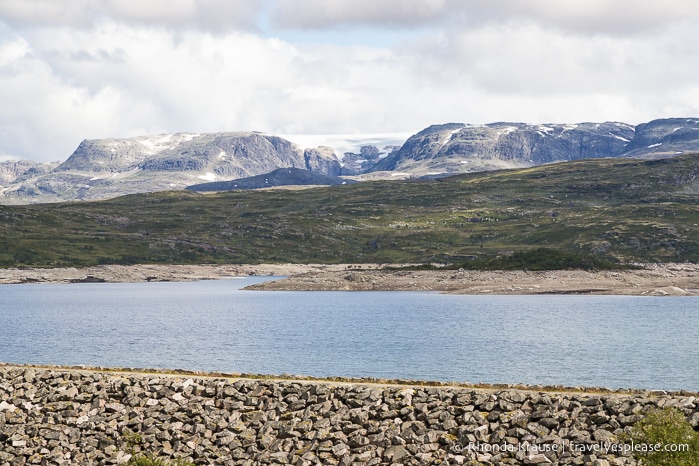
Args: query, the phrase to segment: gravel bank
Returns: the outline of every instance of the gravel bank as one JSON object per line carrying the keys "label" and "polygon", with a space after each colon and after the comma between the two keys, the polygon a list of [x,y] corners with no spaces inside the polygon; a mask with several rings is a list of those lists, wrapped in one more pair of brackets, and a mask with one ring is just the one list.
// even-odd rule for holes
{"label": "gravel bank", "polygon": [[190,281],[224,279],[243,276],[284,276],[299,273],[307,273],[319,270],[341,270],[343,266],[279,264],[244,265],[168,265],[152,264],[150,265],[108,265],[80,268],[34,268],[18,269],[14,268],[0,269],[0,284],[45,283],[105,282],[109,283],[130,282],[168,281]]}
{"label": "gravel bank", "polygon": [[262,283],[248,287],[248,289],[267,290],[381,290],[404,291],[435,291],[459,294],[573,294],[683,296],[699,295],[699,264],[649,264],[642,270],[606,271],[595,272],[579,271],[553,271],[541,272],[519,271],[425,271],[362,269],[352,266],[339,271],[317,270],[293,274],[286,279]]}

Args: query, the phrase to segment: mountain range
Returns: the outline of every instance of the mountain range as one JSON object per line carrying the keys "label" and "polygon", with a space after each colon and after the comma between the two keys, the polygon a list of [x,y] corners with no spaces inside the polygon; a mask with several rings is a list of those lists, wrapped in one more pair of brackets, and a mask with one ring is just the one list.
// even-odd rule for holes
{"label": "mountain range", "polygon": [[[673,118],[653,121],[635,126],[619,122],[562,124],[491,123],[484,125],[453,123],[431,126],[410,137],[400,146],[388,142],[364,144],[359,139],[354,150],[342,152],[328,145],[306,147],[284,138],[256,132],[196,133],[167,134],[120,139],[84,140],[63,163],[40,163],[29,161],[0,161],[0,204],[16,204],[105,199],[127,194],[184,189],[196,184],[198,190],[240,189],[244,185],[251,188],[264,187],[265,182],[236,183],[232,181],[274,173],[275,185],[308,184],[333,184],[341,176],[356,180],[437,177],[455,174],[507,168],[522,168],[563,161],[613,157],[662,158],[699,150],[699,118]],[[275,171],[283,168],[312,172],[315,177],[302,176],[297,170]],[[313,181],[299,182],[302,178]]]}

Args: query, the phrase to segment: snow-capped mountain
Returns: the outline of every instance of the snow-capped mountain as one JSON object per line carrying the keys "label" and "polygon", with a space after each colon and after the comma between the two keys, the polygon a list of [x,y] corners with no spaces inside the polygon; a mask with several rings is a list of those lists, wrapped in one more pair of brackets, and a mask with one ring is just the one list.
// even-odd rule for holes
{"label": "snow-capped mountain", "polygon": [[366,179],[435,176],[486,170],[532,166],[555,162],[602,157],[666,157],[688,152],[699,152],[699,119],[676,118],[653,121],[635,126],[619,122],[533,125],[521,123],[493,123],[479,126],[456,123],[431,126],[410,137],[402,134],[341,136],[289,136],[285,138],[253,132],[163,134],[122,139],[84,140],[67,160],[59,164],[43,164],[25,161],[0,162],[0,204],[102,199],[135,193],[181,189],[204,182],[221,182],[267,174],[281,168],[297,168],[332,177],[351,176],[358,180]]}
{"label": "snow-capped mountain", "polygon": [[6,203],[19,202],[46,202],[81,199],[99,199],[134,193],[164,190],[183,189],[187,186],[204,181],[219,181],[264,174],[281,167],[312,169],[333,174],[342,168],[332,152],[304,149],[283,138],[250,132],[204,134],[182,133],[119,139],[85,140],[67,160],[46,173],[33,177],[18,178],[5,184],[2,194]]}
{"label": "snow-capped mountain", "polygon": [[518,123],[493,123],[481,126],[467,125],[459,123],[431,126],[408,139],[401,149],[380,161],[373,167],[371,171],[397,171],[418,174],[456,173],[533,166],[554,162],[606,157],[666,157],[690,151],[699,151],[699,118],[656,120],[636,127],[620,122],[534,125]]}

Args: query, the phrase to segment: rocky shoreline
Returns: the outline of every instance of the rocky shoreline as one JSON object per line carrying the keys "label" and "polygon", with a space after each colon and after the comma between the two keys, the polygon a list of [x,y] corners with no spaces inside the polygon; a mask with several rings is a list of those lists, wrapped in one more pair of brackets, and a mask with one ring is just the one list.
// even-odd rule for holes
{"label": "rocky shoreline", "polygon": [[399,266],[371,264],[282,264],[232,265],[108,265],[84,268],[28,269],[0,269],[0,284],[39,283],[185,281],[230,278],[244,276],[283,276],[287,278],[261,283],[247,288],[258,290],[285,290],[308,291],[324,290],[431,291],[464,294],[587,294],[665,296],[699,296],[699,264],[645,264],[642,269],[613,271],[550,271],[542,272],[522,271],[408,270]]}
{"label": "rocky shoreline", "polygon": [[352,383],[327,380],[252,378],[221,374],[142,372],[79,368],[0,365],[0,466],[32,464],[119,464],[142,452],[170,459],[183,458],[198,464],[291,464],[298,465],[403,464],[407,465],[484,464],[636,465],[629,452],[618,449],[618,436],[655,407],[675,407],[681,411],[695,428],[699,425],[699,394],[654,392],[546,391],[537,388],[477,387],[359,381]]}
{"label": "rocky shoreline", "polygon": [[263,276],[287,275],[293,270],[297,270],[302,273],[312,271],[314,266],[256,265],[175,265],[146,264],[142,265],[105,265],[81,268],[10,268],[0,269],[0,284],[48,283],[46,284],[77,283],[83,282],[90,283],[118,283],[164,281],[187,281],[227,279],[243,276],[265,275]]}
{"label": "rocky shoreline", "polygon": [[570,270],[537,272],[529,271],[409,270],[348,267],[340,271],[312,271],[296,274],[282,280],[266,282],[248,287],[247,289],[268,290],[361,290],[422,291],[434,291],[458,294],[572,294],[682,296],[699,295],[699,264],[647,264],[642,270],[592,271]]}

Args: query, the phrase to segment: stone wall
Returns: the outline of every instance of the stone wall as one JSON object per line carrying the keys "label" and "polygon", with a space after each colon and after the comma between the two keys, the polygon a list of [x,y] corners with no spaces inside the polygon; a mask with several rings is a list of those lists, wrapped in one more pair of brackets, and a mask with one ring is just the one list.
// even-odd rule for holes
{"label": "stone wall", "polygon": [[156,373],[129,373],[0,365],[0,465],[45,464],[117,464],[127,462],[132,455],[145,452],[168,458],[185,458],[197,464],[244,465],[262,464],[325,465],[349,465],[404,464],[408,465],[481,464],[561,464],[634,465],[629,452],[613,451],[616,435],[637,421],[652,407],[675,406],[685,413],[695,427],[699,424],[699,399],[691,394],[546,392],[541,390],[491,389],[460,387],[227,378]]}

